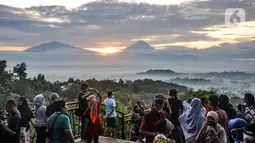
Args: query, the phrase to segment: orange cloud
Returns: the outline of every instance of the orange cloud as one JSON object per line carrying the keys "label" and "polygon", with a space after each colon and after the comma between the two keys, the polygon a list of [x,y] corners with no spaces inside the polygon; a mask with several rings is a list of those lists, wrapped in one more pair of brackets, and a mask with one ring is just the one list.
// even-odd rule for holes
{"label": "orange cloud", "polygon": [[28,47],[24,47],[16,46],[18,47],[12,46],[0,46],[0,51],[23,51],[27,49],[28,49]]}

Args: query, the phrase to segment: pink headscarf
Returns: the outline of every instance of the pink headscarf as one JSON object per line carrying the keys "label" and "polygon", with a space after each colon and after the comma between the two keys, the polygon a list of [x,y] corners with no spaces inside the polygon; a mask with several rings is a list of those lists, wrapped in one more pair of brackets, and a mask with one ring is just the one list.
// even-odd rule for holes
{"label": "pink headscarf", "polygon": [[209,116],[214,118],[217,124],[218,122],[219,118],[217,113],[214,111],[210,111],[207,113],[206,120]]}
{"label": "pink headscarf", "polygon": [[94,125],[98,116],[97,111],[97,107],[96,96],[95,95],[91,95],[87,98],[89,99],[90,107],[91,111],[90,109],[90,115],[91,121]]}

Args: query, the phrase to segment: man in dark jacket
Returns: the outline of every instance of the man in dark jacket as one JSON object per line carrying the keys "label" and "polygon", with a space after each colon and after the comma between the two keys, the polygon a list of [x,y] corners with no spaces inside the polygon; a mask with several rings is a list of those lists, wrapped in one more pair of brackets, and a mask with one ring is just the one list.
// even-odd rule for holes
{"label": "man in dark jacket", "polygon": [[21,116],[18,110],[17,109],[16,104],[14,100],[8,100],[6,106],[6,111],[9,113],[10,117],[8,119],[8,126],[6,127],[5,125],[1,124],[1,127],[0,127],[4,135],[3,138],[3,143],[20,143],[20,139],[21,121]]}
{"label": "man in dark jacket", "polygon": [[170,119],[171,122],[175,127],[173,131],[173,135],[172,133],[174,140],[178,143],[183,143],[183,139],[184,139],[181,127],[180,126],[179,118],[180,116],[180,112],[182,111],[183,105],[182,107],[182,102],[178,99],[177,94],[177,90],[173,89],[171,89],[169,94],[170,98],[168,100],[170,108],[172,113]]}
{"label": "man in dark jacket", "polygon": [[79,107],[79,108],[76,114],[81,117],[81,123],[82,121],[81,128],[81,140],[85,140],[86,123],[86,118],[84,115],[84,117],[82,116],[84,112],[85,112],[88,107],[88,103],[87,99],[88,95],[87,97],[89,91],[88,90],[89,87],[88,86],[86,83],[82,83],[80,88],[81,90],[80,94],[78,95]]}

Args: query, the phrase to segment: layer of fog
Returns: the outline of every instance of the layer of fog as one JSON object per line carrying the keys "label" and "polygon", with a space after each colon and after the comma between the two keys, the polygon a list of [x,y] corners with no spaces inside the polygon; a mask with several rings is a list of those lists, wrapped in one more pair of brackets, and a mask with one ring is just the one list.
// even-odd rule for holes
{"label": "layer of fog", "polygon": [[[149,69],[170,69],[177,72],[186,73],[201,73],[218,71],[216,72],[231,71],[242,71],[251,73],[255,73],[255,62],[251,61],[226,60],[198,59],[194,60],[178,59],[166,60],[143,56],[133,57],[131,56],[121,57],[116,54],[110,55],[98,55],[96,56],[90,53],[82,53],[76,54],[64,53],[38,53],[0,52],[0,60],[7,60],[9,71],[15,65],[22,62],[26,63],[28,67],[27,71],[29,77],[37,76],[40,73],[45,74],[47,79],[51,81],[61,80],[60,81],[66,80],[70,77],[77,79],[81,79],[85,80],[90,78],[103,79],[114,79],[118,80],[121,78],[125,80],[131,80],[147,78],[158,80],[169,81],[169,80],[178,77],[152,76],[146,76],[136,75],[136,73],[146,71]],[[215,88],[222,92],[229,92],[237,94],[240,94],[246,91],[250,91],[255,92],[254,79],[244,79],[240,80],[224,79],[223,81],[219,79],[209,79],[213,82],[210,84],[182,84],[194,89],[202,89]],[[189,78],[196,78],[194,77],[186,76]]]}

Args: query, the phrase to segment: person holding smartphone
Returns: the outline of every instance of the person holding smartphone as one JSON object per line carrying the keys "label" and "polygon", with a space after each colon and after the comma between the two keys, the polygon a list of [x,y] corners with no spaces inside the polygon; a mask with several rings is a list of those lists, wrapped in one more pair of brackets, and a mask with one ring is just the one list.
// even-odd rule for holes
{"label": "person holding smartphone", "polygon": [[198,134],[196,138],[197,143],[227,143],[227,139],[226,132],[222,126],[218,123],[218,118],[219,120],[218,114],[214,111],[209,111],[206,118],[206,123],[204,123],[202,128]]}

